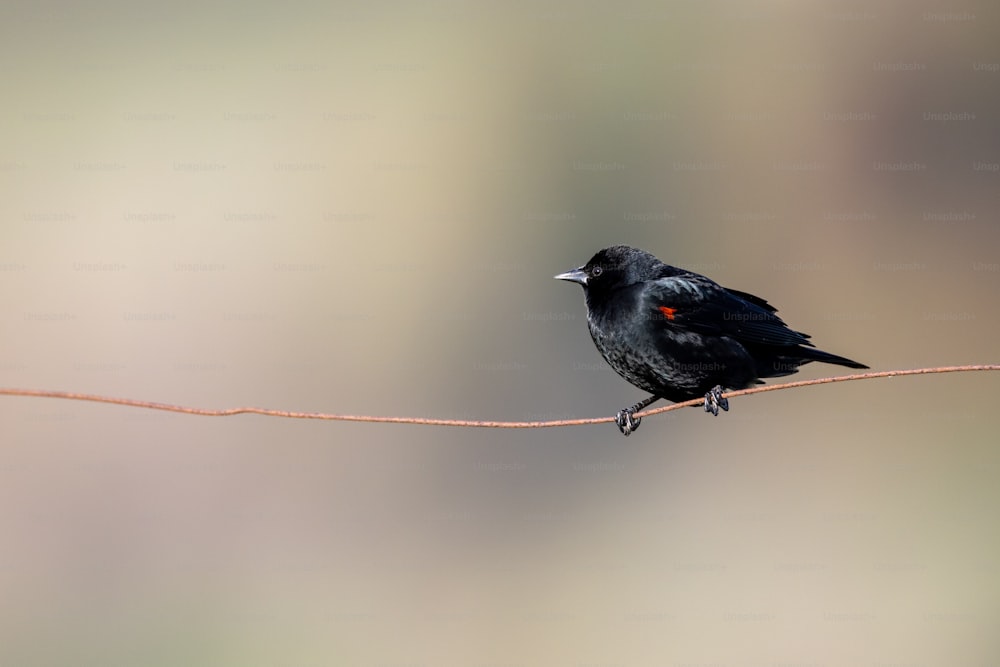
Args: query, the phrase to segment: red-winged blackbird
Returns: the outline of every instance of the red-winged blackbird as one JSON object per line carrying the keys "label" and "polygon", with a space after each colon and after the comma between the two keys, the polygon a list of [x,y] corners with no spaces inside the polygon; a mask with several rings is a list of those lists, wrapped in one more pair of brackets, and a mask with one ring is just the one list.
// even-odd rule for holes
{"label": "red-winged blackbird", "polygon": [[728,410],[728,401],[721,395],[724,389],[741,389],[761,383],[760,379],[790,375],[806,362],[817,361],[865,370],[869,366],[813,348],[808,335],[792,330],[775,314],[776,309],[763,299],[741,291],[724,288],[705,276],[668,265],[645,251],[620,245],[600,250],[586,265],[554,277],[580,284],[584,289],[588,311],[588,326],[595,345],[613,369],[632,384],[654,395],[616,414],[616,424],[626,437],[641,423],[633,415],[661,398],[680,403],[703,395],[705,410],[717,416],[719,409]]}

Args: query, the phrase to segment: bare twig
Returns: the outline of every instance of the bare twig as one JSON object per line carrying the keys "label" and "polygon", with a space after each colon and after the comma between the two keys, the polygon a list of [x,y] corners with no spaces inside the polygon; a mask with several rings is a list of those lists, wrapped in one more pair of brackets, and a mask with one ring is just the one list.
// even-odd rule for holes
{"label": "bare twig", "polygon": [[[492,428],[541,428],[586,425],[613,422],[615,417],[606,417],[543,421],[529,421],[515,422],[356,415],[340,415],[324,413],[310,413],[247,407],[214,410],[132,399],[60,391],[7,388],[0,388],[0,395],[54,398],[104,403],[202,416],[230,416],[240,414],[256,414],[275,417],[377,423],[389,423],[440,426]],[[1000,371],[1000,365],[966,365],[958,366],[872,372],[791,382],[773,385],[764,385],[725,393],[728,398],[765,392],[808,386],[869,379],[955,372]],[[651,416],[690,406],[701,405],[704,399],[698,398],[693,400],[644,411],[635,416]]]}

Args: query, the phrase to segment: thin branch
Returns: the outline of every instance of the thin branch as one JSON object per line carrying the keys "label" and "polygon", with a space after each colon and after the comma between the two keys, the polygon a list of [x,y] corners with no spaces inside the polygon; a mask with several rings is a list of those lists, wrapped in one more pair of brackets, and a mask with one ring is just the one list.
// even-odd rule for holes
{"label": "thin branch", "polygon": [[[132,399],[60,391],[7,388],[0,388],[0,395],[54,398],[94,402],[204,416],[229,416],[241,414],[256,414],[274,417],[376,423],[391,423],[436,426],[494,428],[540,428],[587,425],[613,422],[615,417],[607,417],[543,421],[510,422],[382,416],[344,415],[298,412],[249,407],[214,410]],[[725,393],[728,398],[800,387],[868,379],[955,372],[990,371],[1000,371],[1000,365],[966,365],[958,366],[872,372],[791,382],[772,385],[764,385]],[[698,398],[691,400],[641,412],[637,416],[651,416],[686,407],[701,405],[704,399]]]}

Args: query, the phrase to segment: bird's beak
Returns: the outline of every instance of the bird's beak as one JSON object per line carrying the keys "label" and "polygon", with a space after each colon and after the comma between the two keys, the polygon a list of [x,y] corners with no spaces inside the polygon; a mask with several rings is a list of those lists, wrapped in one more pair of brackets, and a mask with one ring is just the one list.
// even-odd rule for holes
{"label": "bird's beak", "polygon": [[582,267],[559,274],[553,277],[556,279],[577,283],[583,286],[586,286],[588,281],[588,276]]}

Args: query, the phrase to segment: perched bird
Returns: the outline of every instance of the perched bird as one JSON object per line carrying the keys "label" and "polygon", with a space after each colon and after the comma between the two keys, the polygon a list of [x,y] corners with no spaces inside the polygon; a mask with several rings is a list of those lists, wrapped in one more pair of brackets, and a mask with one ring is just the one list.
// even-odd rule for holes
{"label": "perched bird", "polygon": [[813,360],[862,370],[869,366],[819,350],[810,344],[808,335],[790,329],[776,314],[776,308],[758,296],[720,286],[708,277],[665,264],[645,251],[618,244],[599,251],[583,266],[554,277],[582,285],[585,293],[589,331],[598,350],[614,370],[632,384],[653,395],[617,413],[616,424],[626,437],[637,428],[641,420],[633,415],[661,398],[680,403],[703,395],[705,411],[717,416],[719,409],[728,410],[724,389],[738,390],[761,383],[761,379],[795,374],[800,366]]}

